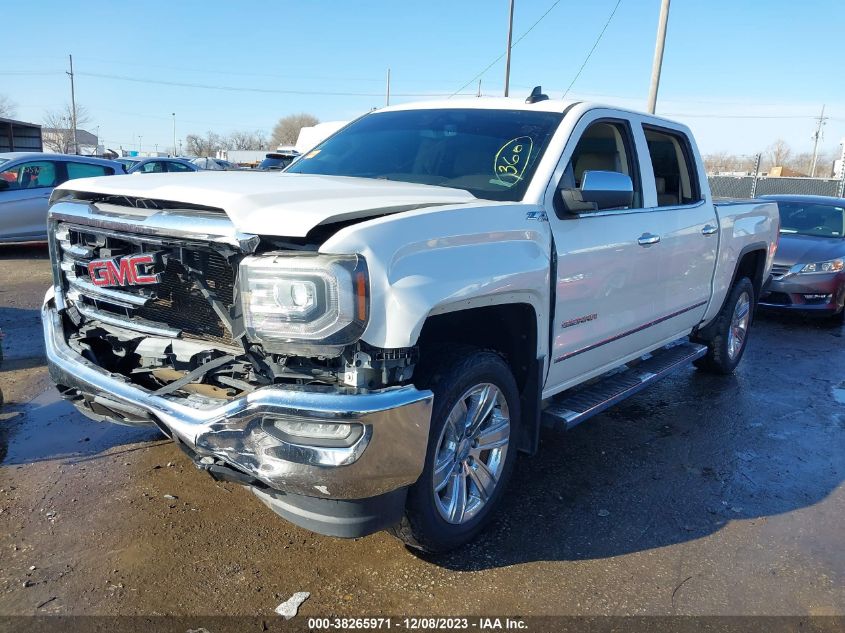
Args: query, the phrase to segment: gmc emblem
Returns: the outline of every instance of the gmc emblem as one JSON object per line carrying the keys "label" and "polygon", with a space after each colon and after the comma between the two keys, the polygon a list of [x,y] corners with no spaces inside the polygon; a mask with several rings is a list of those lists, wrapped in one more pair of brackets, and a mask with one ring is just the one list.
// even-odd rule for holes
{"label": "gmc emblem", "polygon": [[160,282],[160,274],[156,273],[150,274],[144,267],[155,265],[155,256],[150,254],[128,256],[118,259],[101,259],[91,261],[87,267],[91,281],[98,286],[119,286],[156,284]]}

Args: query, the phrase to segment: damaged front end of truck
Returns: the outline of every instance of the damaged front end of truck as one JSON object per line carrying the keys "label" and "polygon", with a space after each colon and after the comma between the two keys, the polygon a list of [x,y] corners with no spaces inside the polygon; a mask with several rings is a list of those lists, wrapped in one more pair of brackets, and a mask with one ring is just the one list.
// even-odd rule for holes
{"label": "damaged front end of truck", "polygon": [[91,418],[129,424],[154,424],[180,444],[198,466],[218,478],[242,482],[281,515],[314,531],[341,536],[358,536],[384,528],[400,518],[407,487],[419,477],[425,455],[432,396],[410,383],[418,356],[415,348],[385,349],[371,346],[360,340],[368,321],[370,287],[366,262],[360,255],[334,256],[319,253],[320,245],[343,224],[319,224],[304,237],[271,237],[239,231],[223,209],[133,196],[58,190],[52,200],[49,229],[54,279],[42,311],[50,372],[63,396]]}

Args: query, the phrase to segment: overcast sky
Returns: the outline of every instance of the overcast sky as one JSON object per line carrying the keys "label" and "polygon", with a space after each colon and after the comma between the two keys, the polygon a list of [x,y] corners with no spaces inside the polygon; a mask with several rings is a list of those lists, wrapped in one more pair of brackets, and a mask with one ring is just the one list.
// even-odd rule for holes
{"label": "overcast sky", "polygon": [[[487,0],[248,2],[179,1],[111,2],[39,0],[37,12],[9,23],[3,31],[0,71],[0,91],[17,103],[19,119],[41,122],[45,111],[69,101],[67,54],[74,54],[77,101],[92,113],[92,125],[109,147],[139,148],[167,150],[172,144],[172,112],[176,112],[177,134],[263,129],[268,132],[279,117],[304,110],[324,120],[348,119],[384,103],[385,72],[391,67],[393,103],[453,93],[468,83],[463,92],[474,93],[478,83],[472,80],[505,51],[508,0]],[[690,124],[704,152],[756,153],[781,137],[797,152],[811,151],[815,120],[823,104],[827,105],[823,147],[832,151],[845,135],[845,51],[845,2],[841,0],[672,0],[658,112]],[[618,0],[516,0],[515,40],[552,9],[513,49],[511,95],[524,96],[538,83],[553,98],[560,98],[575,78]],[[644,109],[647,97],[660,0],[622,0],[611,22],[567,96]],[[483,94],[501,95],[505,60],[499,60],[482,75]]]}

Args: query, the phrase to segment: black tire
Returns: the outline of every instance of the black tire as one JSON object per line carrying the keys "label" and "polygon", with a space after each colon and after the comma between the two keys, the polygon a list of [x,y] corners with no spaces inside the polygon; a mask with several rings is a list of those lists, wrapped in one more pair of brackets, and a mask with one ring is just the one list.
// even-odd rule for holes
{"label": "black tire", "polygon": [[[746,349],[756,303],[753,283],[748,278],[742,277],[736,281],[729,294],[727,299],[715,321],[706,329],[706,333],[701,333],[693,340],[708,346],[708,354],[693,362],[698,368],[708,372],[723,375],[732,374],[739,363]],[[729,351],[732,321],[737,305],[744,295],[748,300],[748,319],[744,337],[738,351],[733,354]]]}
{"label": "black tire", "polygon": [[[424,368],[417,382],[417,387],[431,389],[434,394],[432,417],[424,469],[419,479],[409,490],[403,520],[389,531],[409,547],[433,553],[444,552],[460,547],[475,538],[489,522],[500,502],[515,464],[517,453],[515,441],[520,423],[520,403],[517,385],[512,373],[503,358],[496,353],[460,346],[437,358],[437,368],[427,373]],[[504,458],[504,464],[492,493],[484,504],[472,518],[461,524],[448,523],[440,513],[435,502],[434,469],[437,447],[450,413],[464,394],[474,386],[489,383],[495,386],[506,401],[510,422],[510,438]]]}

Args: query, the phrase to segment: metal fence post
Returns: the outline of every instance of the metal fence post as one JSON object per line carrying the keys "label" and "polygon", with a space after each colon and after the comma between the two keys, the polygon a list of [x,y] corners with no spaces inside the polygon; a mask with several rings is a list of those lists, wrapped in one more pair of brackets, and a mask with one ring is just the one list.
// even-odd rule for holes
{"label": "metal fence post", "polygon": [[755,158],[754,177],[752,181],[751,189],[751,193],[750,198],[756,198],[756,192],[759,175],[759,171],[761,159],[761,155],[762,154],[758,153]]}

